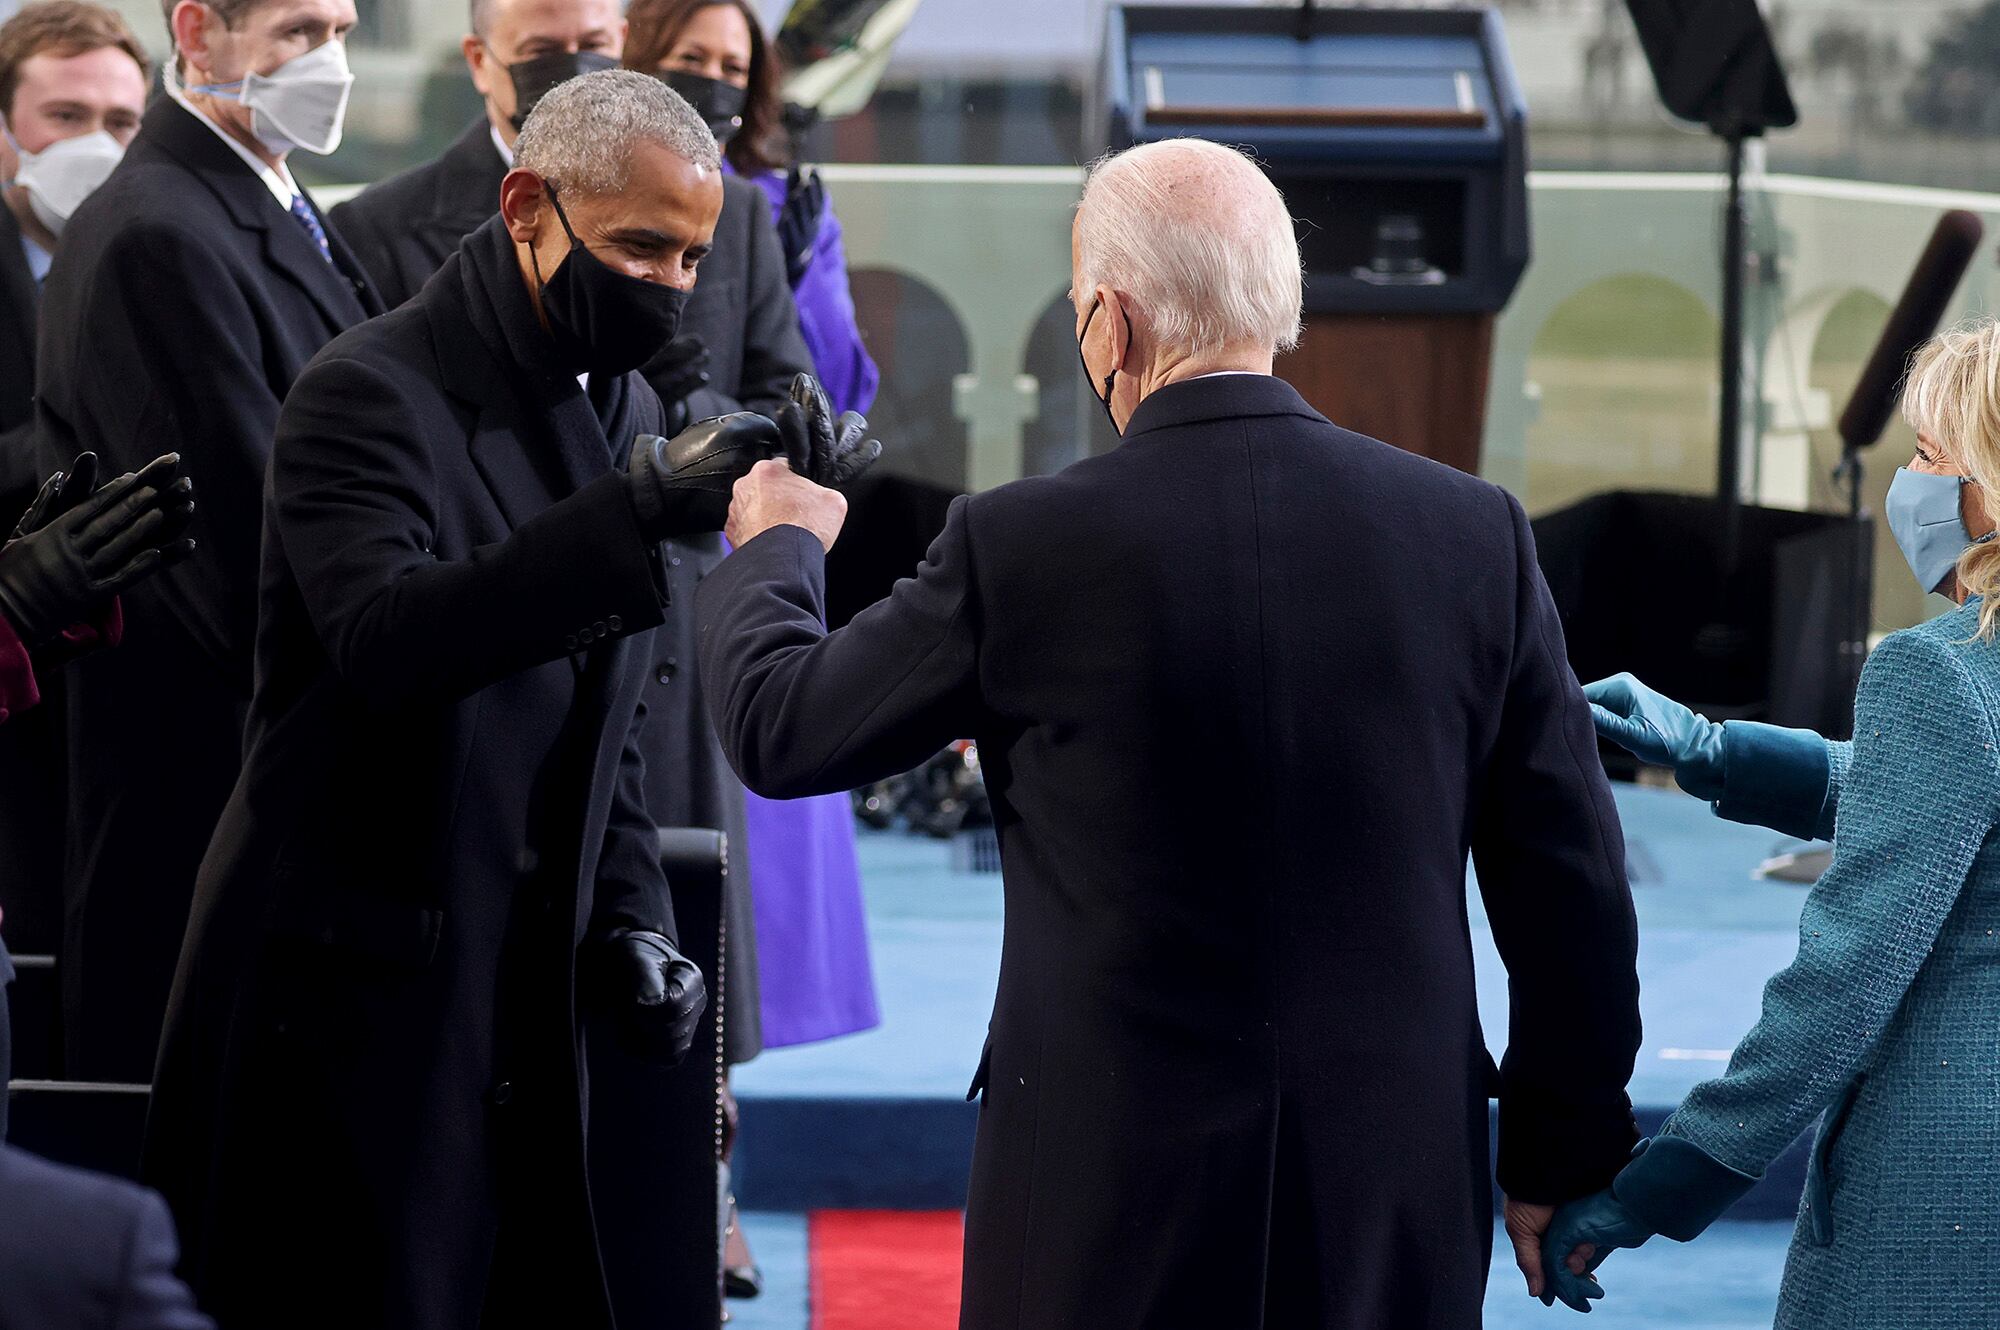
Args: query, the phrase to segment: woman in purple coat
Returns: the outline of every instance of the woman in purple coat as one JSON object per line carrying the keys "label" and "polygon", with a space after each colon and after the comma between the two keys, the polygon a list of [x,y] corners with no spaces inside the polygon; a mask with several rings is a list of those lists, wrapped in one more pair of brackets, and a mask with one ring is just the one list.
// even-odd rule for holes
{"label": "woman in purple coat", "polygon": [[[747,0],[632,0],[624,57],[627,67],[659,75],[703,114],[724,144],[725,168],[754,181],[768,194],[785,254],[804,340],[835,411],[867,411],[878,389],[879,371],[864,347],[848,283],[841,229],[815,172],[790,163],[777,93],[777,61]],[[845,795],[777,802],[746,793],[749,866],[758,942],[764,1046],[804,1044],[870,1028],[879,1023],[867,948],[850,806]]]}

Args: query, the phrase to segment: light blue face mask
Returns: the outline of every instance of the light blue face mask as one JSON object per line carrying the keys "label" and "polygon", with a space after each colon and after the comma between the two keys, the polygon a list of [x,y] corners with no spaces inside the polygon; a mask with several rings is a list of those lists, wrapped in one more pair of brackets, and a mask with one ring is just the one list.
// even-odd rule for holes
{"label": "light blue face mask", "polygon": [[1926,592],[1938,590],[1955,569],[1958,560],[1968,546],[1993,540],[1995,532],[1974,540],[1965,527],[1961,511],[1960,490],[1968,481],[1966,477],[1898,469],[1887,492],[1885,510],[1890,529],[1919,584]]}

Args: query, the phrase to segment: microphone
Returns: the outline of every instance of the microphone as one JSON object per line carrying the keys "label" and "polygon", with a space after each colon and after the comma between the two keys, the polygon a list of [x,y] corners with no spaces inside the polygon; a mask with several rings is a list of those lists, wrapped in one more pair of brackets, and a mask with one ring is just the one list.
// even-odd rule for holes
{"label": "microphone", "polygon": [[1947,211],[1939,220],[1852,393],[1837,426],[1848,453],[1877,443],[1898,403],[1909,364],[1916,351],[1936,332],[1951,298],[1983,240],[1984,224],[1976,214],[1963,210]]}

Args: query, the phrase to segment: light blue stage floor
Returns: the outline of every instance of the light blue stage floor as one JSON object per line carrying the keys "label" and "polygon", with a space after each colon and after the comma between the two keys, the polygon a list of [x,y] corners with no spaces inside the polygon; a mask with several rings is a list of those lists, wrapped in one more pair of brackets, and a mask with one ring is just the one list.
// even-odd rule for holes
{"label": "light blue stage floor", "polygon": [[[1717,820],[1704,805],[1675,791],[1618,786],[1618,797],[1641,933],[1640,968],[1645,1038],[1630,1091],[1636,1104],[1676,1104],[1696,1082],[1719,1071],[1729,1050],[1755,1021],[1763,982],[1792,959],[1804,887],[1753,878],[1763,860],[1795,844],[1772,832]],[[874,1031],[814,1046],[772,1051],[735,1073],[739,1095],[948,1097],[963,1093],[981,1046],[993,996],[1001,938],[1001,891],[999,875],[953,871],[950,845],[901,834],[866,833],[860,847],[883,1024]],[[1471,899],[1482,1017],[1496,1056],[1505,1043],[1506,982],[1476,890]]]}
{"label": "light blue stage floor", "polygon": [[[1637,1251],[1620,1253],[1601,1270],[1608,1294],[1586,1321],[1559,1305],[1549,1309],[1528,1297],[1503,1236],[1496,1231],[1494,1267],[1485,1308],[1486,1330],[1558,1330],[1567,1325],[1582,1330],[1764,1330],[1772,1324],[1783,1254],[1792,1229],[1788,1223],[1722,1223],[1696,1243],[1681,1246],[1660,1238]],[[732,1330],[804,1330],[808,1323],[806,1225],[802,1216],[750,1214],[744,1225],[766,1277],[765,1295],[751,1302],[731,1302]],[[1117,1324],[1108,1307],[1106,1324]]]}
{"label": "light blue stage floor", "polygon": [[[1638,1105],[1672,1106],[1698,1081],[1721,1070],[1728,1051],[1756,1019],[1763,982],[1792,958],[1804,888],[1754,877],[1763,860],[1797,845],[1774,833],[1716,820],[1704,805],[1675,791],[1618,786],[1641,934],[1640,966],[1645,1037],[1631,1089]],[[955,1098],[963,1094],[986,1028],[1000,951],[1001,893],[999,877],[954,870],[951,846],[904,835],[866,833],[860,850],[884,1025],[875,1031],[805,1048],[772,1051],[735,1073],[738,1095],[815,1098],[870,1097]],[[1658,1240],[1605,1270],[1610,1298],[1587,1323],[1594,1330],[1744,1330],[1770,1325],[1790,1223],[1724,1222],[1694,1245]],[[751,1215],[748,1230],[771,1284],[764,1300],[735,1305],[736,1325],[748,1330],[798,1330],[805,1325],[806,1267],[804,1220],[795,1214]],[[1564,1308],[1545,1309],[1528,1298],[1498,1236],[1486,1323],[1501,1330],[1575,1322]],[[1483,1017],[1497,1056],[1505,1040],[1506,981],[1475,890],[1471,907]]]}

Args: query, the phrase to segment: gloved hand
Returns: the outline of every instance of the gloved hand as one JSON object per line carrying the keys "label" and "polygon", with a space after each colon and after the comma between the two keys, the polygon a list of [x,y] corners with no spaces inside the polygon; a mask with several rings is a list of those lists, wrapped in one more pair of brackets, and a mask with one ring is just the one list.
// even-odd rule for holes
{"label": "gloved hand", "polygon": [[794,377],[788,402],[780,408],[776,421],[784,441],[785,456],[795,473],[825,488],[840,488],[861,476],[883,453],[879,441],[864,438],[868,422],[858,413],[846,412],[835,421],[829,401],[815,377],[802,373]]}
{"label": "gloved hand", "polygon": [[1673,766],[1677,783],[1690,795],[1712,802],[1721,799],[1724,789],[1724,727],[1647,687],[1627,672],[1583,686],[1597,732],[1649,764]]}
{"label": "gloved hand", "polygon": [[711,381],[709,371],[710,351],[700,339],[692,336],[682,336],[671,340],[645,369],[644,374],[666,408],[668,427],[676,433],[689,422],[690,412],[685,399]]}
{"label": "gloved hand", "polygon": [[668,440],[652,434],[636,437],[627,471],[628,490],[643,538],[652,543],[679,536],[721,530],[726,522],[733,486],[756,462],[781,455],[783,446],[778,426],[763,415],[736,413],[697,423]]}
{"label": "gloved hand", "polygon": [[794,165],[788,176],[786,197],[776,216],[776,228],[785,257],[789,282],[795,287],[809,266],[828,207],[824,185],[816,170],[810,166]]}
{"label": "gloved hand", "polygon": [[[1544,1275],[1544,1306],[1559,1300],[1578,1312],[1589,1313],[1591,1300],[1604,1298],[1604,1289],[1591,1275],[1616,1248],[1641,1246],[1654,1234],[1608,1190],[1560,1206],[1542,1240]],[[1585,1273],[1577,1274],[1570,1269],[1569,1258],[1578,1247],[1587,1245],[1595,1249],[1584,1259]]]}
{"label": "gloved hand", "polygon": [[86,451],[75,458],[67,472],[57,471],[45,481],[13,531],[11,538],[19,538],[40,529],[50,521],[73,508],[96,491],[99,466],[95,452]]}
{"label": "gloved hand", "polygon": [[678,1065],[690,1050],[707,998],[702,972],[661,933],[619,927],[605,936],[596,959],[596,985],[600,1009],[608,1016],[621,1043],[631,1054],[669,1067]]}
{"label": "gloved hand", "polygon": [[171,454],[156,459],[136,474],[124,475],[84,498],[78,496],[95,474],[95,458],[73,464],[69,478],[47,482],[17,529],[19,534],[0,549],[0,611],[30,649],[48,643],[70,626],[88,618],[119,592],[191,554],[195,542],[182,536],[193,516],[192,481],[180,475],[180,456]]}

